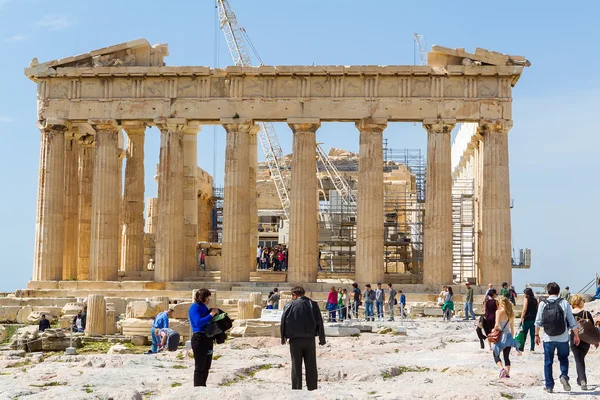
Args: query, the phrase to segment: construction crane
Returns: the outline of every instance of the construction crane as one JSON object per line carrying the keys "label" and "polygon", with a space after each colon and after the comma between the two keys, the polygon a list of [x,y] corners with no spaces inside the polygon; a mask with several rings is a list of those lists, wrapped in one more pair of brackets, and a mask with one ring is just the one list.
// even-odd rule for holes
{"label": "construction crane", "polygon": [[[285,163],[280,145],[273,124],[268,122],[259,122],[260,130],[257,136],[261,145],[272,178],[276,188],[277,194],[280,200],[285,218],[289,218],[289,211],[290,203],[287,182],[289,182],[289,170]],[[262,61],[245,30],[239,26],[237,19],[227,0],[217,0],[218,16],[221,29],[225,36],[228,48],[235,66],[252,66],[251,58],[247,50],[247,41],[256,57],[262,66]]]}
{"label": "construction crane", "polygon": [[319,144],[317,144],[316,153],[317,151],[317,159],[322,163],[329,178],[335,188],[340,194],[343,202],[348,205],[356,206],[356,199],[349,184],[339,172],[325,152],[323,150]]}
{"label": "construction crane", "polygon": [[[415,52],[418,52],[419,56],[420,65],[427,65],[427,46],[425,42],[424,36],[422,34],[414,33],[414,36]],[[415,58],[415,65],[416,63],[416,56]]]}

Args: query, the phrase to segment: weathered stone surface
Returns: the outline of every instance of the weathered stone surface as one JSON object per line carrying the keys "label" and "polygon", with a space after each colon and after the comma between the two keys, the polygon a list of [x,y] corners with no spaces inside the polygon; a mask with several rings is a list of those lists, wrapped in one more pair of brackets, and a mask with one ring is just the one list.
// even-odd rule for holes
{"label": "weathered stone surface", "polygon": [[255,320],[235,320],[233,328],[229,331],[229,335],[233,337],[280,337],[280,322],[274,322]]}
{"label": "weathered stone surface", "polygon": [[360,330],[356,328],[349,328],[342,326],[337,325],[331,326],[325,325],[325,335],[333,337],[342,337],[358,335],[360,334]]}
{"label": "weathered stone surface", "polygon": [[36,351],[41,351],[42,347],[41,340],[38,340],[40,333],[37,326],[31,325],[33,326],[26,326],[18,329],[12,337],[9,344],[9,347],[14,350],[19,349],[24,350],[29,352]]}
{"label": "weathered stone surface", "polygon": [[27,318],[27,323],[32,324],[39,324],[42,314],[46,315],[46,319],[50,321],[51,324],[54,321],[54,317],[50,314],[46,312],[36,311],[32,311]]}
{"label": "weathered stone surface", "polygon": [[5,341],[7,336],[7,332],[6,328],[2,325],[0,325],[0,343],[4,342]]}
{"label": "weathered stone surface", "polygon": [[122,333],[123,335],[131,337],[138,336],[143,336],[148,337],[150,334],[150,330],[153,324],[153,320],[149,319],[128,318],[120,322]]}
{"label": "weathered stone surface", "polygon": [[[71,345],[71,340],[62,330],[58,329],[46,329],[41,335],[42,350],[47,351],[63,351]],[[78,337],[74,337],[72,341],[73,347],[81,347],[81,336],[76,336]]]}
{"label": "weathered stone surface", "polygon": [[113,303],[107,303],[106,306],[106,334],[108,335],[112,335],[117,333],[116,318],[116,313],[115,308]]}
{"label": "weathered stone surface", "polygon": [[[22,307],[20,306],[4,306],[0,307],[0,322],[8,322],[13,323],[17,322],[17,318],[18,314]],[[27,313],[28,316],[31,311],[31,307],[29,313]]]}
{"label": "weathered stone surface", "polygon": [[183,302],[185,303],[180,303],[170,306],[173,310],[173,318],[178,319],[187,319],[188,317],[188,313],[189,309],[192,304],[191,302]]}
{"label": "weathered stone surface", "polygon": [[253,301],[254,305],[261,306],[263,305],[263,299],[262,292],[253,292],[251,293],[250,294],[249,299]]}
{"label": "weathered stone surface", "polygon": [[33,308],[30,306],[23,306],[19,311],[17,314],[16,318],[16,322],[19,323],[27,323],[29,315],[33,312]]}
{"label": "weathered stone surface", "polygon": [[143,336],[140,335],[136,336],[132,336],[131,339],[131,343],[135,346],[144,346],[148,345],[149,341],[147,336]]}
{"label": "weathered stone surface", "polygon": [[73,316],[77,315],[78,312],[83,311],[83,303],[68,303],[63,306],[63,307],[61,311],[62,315],[67,316]]}
{"label": "weathered stone surface", "polygon": [[159,313],[166,310],[165,303],[162,301],[134,301],[127,304],[126,318],[153,318]]}
{"label": "weathered stone surface", "polygon": [[254,304],[252,300],[246,300],[240,299],[237,304],[238,308],[238,319],[248,320],[249,319],[253,319],[254,317]]}
{"label": "weathered stone surface", "polygon": [[103,295],[89,295],[87,303],[87,312],[86,327],[85,331],[86,335],[106,335],[106,303]]}
{"label": "weathered stone surface", "polygon": [[253,312],[253,317],[254,319],[258,319],[261,317],[261,313],[263,308],[262,307],[258,305],[254,305]]}
{"label": "weathered stone surface", "polygon": [[129,354],[133,353],[133,351],[127,347],[120,344],[118,344],[113,346],[108,350],[107,354]]}

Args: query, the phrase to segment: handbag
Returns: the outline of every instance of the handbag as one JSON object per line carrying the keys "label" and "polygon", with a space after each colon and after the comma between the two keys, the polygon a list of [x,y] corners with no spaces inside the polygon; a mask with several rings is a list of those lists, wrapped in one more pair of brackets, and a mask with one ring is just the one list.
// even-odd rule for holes
{"label": "handbag", "polygon": [[507,320],[504,326],[501,330],[492,330],[487,336],[488,342],[492,344],[499,342],[503,334],[503,332],[507,325],[509,321]]}
{"label": "handbag", "polygon": [[514,339],[519,343],[519,349],[521,349],[524,347],[525,341],[525,335],[523,330],[520,330],[518,334],[516,335]]}
{"label": "handbag", "polygon": [[577,321],[578,325],[578,331],[580,340],[586,343],[594,345],[600,343],[600,333],[594,324],[593,320],[586,318],[579,319],[578,317]]}

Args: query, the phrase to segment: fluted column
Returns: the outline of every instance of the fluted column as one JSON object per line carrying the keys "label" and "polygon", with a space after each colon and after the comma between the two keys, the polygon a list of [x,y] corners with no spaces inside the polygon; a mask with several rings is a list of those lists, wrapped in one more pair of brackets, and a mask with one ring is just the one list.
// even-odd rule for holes
{"label": "fluted column", "polygon": [[360,132],[358,191],[358,202],[356,252],[356,266],[355,281],[363,283],[374,283],[383,281],[384,273],[384,199],[383,176],[383,132],[388,122],[384,119],[374,119],[368,118],[355,123]]}
{"label": "fluted column", "polygon": [[257,193],[256,184],[258,163],[257,142],[257,134],[259,130],[259,125],[254,125],[253,129],[250,130],[249,135],[249,186],[250,220],[249,229],[250,254],[249,271],[256,271],[256,257],[258,241],[258,214]]}
{"label": "fluted column", "polygon": [[423,125],[428,132],[427,147],[426,188],[426,199],[424,223],[424,247],[423,282],[428,285],[436,285],[452,283],[452,184],[451,161],[451,149],[450,144],[451,132],[455,125],[455,120],[424,120]]}
{"label": "fluted column", "polygon": [[64,235],[64,170],[65,148],[65,133],[67,129],[67,122],[63,120],[46,120],[43,125],[39,126],[41,133],[41,143],[36,224],[36,234],[34,255],[33,281],[61,280],[62,276]]}
{"label": "fluted column", "polygon": [[307,282],[316,282],[318,269],[318,225],[317,214],[318,210],[317,189],[317,178],[315,173],[316,153],[316,131],[320,126],[319,119],[298,118],[296,119],[288,119],[288,123],[293,132],[292,176],[290,198],[289,255],[289,263],[287,280],[292,283]]}
{"label": "fluted column", "polygon": [[89,279],[95,281],[112,281],[117,280],[119,263],[118,253],[119,231],[120,193],[119,158],[118,135],[120,128],[115,120],[92,120],[90,121],[96,132],[96,143],[94,157],[92,204],[92,214]]}
{"label": "fluted column", "polygon": [[183,187],[184,227],[184,247],[183,262],[185,266],[185,270],[191,272],[198,270],[196,249],[198,232],[198,206],[197,173],[198,169],[197,146],[197,136],[201,128],[199,123],[195,122],[189,122],[187,127],[183,132],[183,170],[184,174]]}
{"label": "fluted column", "polygon": [[119,266],[118,270],[124,271],[124,266],[122,265],[123,251],[123,239],[124,219],[123,215],[124,213],[123,190],[123,161],[126,152],[125,150],[124,135],[122,130],[119,130],[118,135],[118,159],[117,168],[119,200],[118,225],[118,246],[117,244]]}
{"label": "fluted column", "polygon": [[128,138],[126,153],[125,179],[123,199],[123,219],[122,242],[121,267],[126,273],[136,273],[144,270],[144,199],[145,187],[144,180],[145,176],[144,169],[144,151],[145,131],[146,127],[144,123],[130,123],[123,126]]}
{"label": "fluted column", "polygon": [[62,280],[73,280],[77,279],[78,250],[78,195],[79,189],[78,180],[79,134],[73,130],[68,130],[66,137],[65,145],[64,192],[64,235],[63,258]]}
{"label": "fluted column", "polygon": [[225,169],[225,177],[223,215],[222,249],[223,261],[221,272],[221,282],[249,281],[249,253],[248,249],[250,230],[249,173],[250,169],[249,162],[249,135],[253,125],[252,120],[228,119],[220,119],[227,133],[226,140]]}
{"label": "fluted column", "polygon": [[509,178],[508,132],[512,126],[512,120],[499,120],[497,121],[480,121],[479,132],[483,138],[481,218],[481,243],[480,252],[482,284],[491,283],[498,286],[504,282],[511,282],[512,278],[511,247],[510,189]]}
{"label": "fluted column", "polygon": [[181,280],[184,276],[183,252],[184,248],[184,228],[183,183],[184,179],[183,142],[183,131],[186,127],[186,119],[163,119],[154,121],[161,132],[159,169],[158,180],[158,223],[156,237],[155,281],[172,281]]}
{"label": "fluted column", "polygon": [[91,234],[93,178],[94,159],[95,137],[90,135],[82,137],[80,141],[79,148],[78,177],[78,240],[77,263],[77,280],[89,280],[90,251],[91,247]]}

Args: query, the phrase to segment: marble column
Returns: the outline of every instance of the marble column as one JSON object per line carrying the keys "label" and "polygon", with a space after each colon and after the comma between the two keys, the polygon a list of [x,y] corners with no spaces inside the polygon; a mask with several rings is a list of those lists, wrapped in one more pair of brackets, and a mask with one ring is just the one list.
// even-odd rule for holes
{"label": "marble column", "polygon": [[361,284],[382,282],[384,277],[384,197],[383,174],[383,131],[387,125],[387,119],[373,119],[369,118],[356,122],[356,126],[360,133],[357,215],[356,264],[355,280]]}
{"label": "marble column", "polygon": [[511,282],[512,278],[511,247],[511,228],[508,141],[508,132],[512,126],[511,120],[486,121],[479,122],[479,132],[483,138],[482,169],[481,230],[481,240],[480,251],[482,286],[491,283],[498,287],[504,282]]}
{"label": "marble column", "polygon": [[251,120],[231,119],[220,119],[227,133],[226,140],[224,200],[223,207],[222,258],[221,282],[249,282],[249,251],[248,251],[250,231],[249,174],[250,169],[249,162],[249,135],[254,125]]}
{"label": "marble column", "polygon": [[87,304],[87,316],[85,332],[86,336],[106,335],[106,302],[103,295],[88,295]]}
{"label": "marble column", "polygon": [[117,245],[119,265],[118,271],[124,271],[124,266],[122,265],[123,253],[123,236],[124,222],[123,215],[124,211],[123,194],[123,161],[125,157],[125,141],[123,132],[121,129],[118,133],[118,164],[117,162],[118,169],[117,173],[118,179],[119,204],[118,221],[118,245]]}
{"label": "marble column", "polygon": [[250,226],[249,241],[250,253],[249,272],[256,271],[257,267],[256,258],[258,242],[258,214],[257,193],[256,184],[258,164],[257,140],[257,136],[259,129],[259,125],[254,125],[249,134],[249,185],[250,221],[249,228]]}
{"label": "marble column", "polygon": [[96,132],[96,143],[94,155],[91,238],[90,255],[89,280],[98,281],[116,281],[118,277],[119,261],[118,255],[119,229],[120,223],[119,219],[121,199],[120,186],[121,178],[118,165],[119,161],[118,135],[120,127],[115,120],[90,120],[92,125]]}
{"label": "marble column", "polygon": [[160,157],[158,179],[158,223],[156,237],[156,258],[155,281],[175,281],[183,279],[185,270],[183,262],[184,240],[184,192],[183,185],[184,179],[183,134],[187,121],[183,119],[168,119],[154,120],[161,132]]}
{"label": "marble column", "polygon": [[94,136],[86,136],[81,138],[79,146],[78,181],[78,239],[77,262],[77,281],[89,280],[90,253],[91,245],[91,235],[93,178],[95,140]]}
{"label": "marble column", "polygon": [[65,133],[68,126],[65,120],[46,120],[43,125],[39,126],[41,131],[41,143],[36,224],[36,234],[34,256],[33,281],[42,281],[61,280],[62,276],[63,262],[64,229],[64,183]]}
{"label": "marble column", "polygon": [[198,168],[197,147],[197,137],[201,128],[199,123],[195,122],[189,122],[187,126],[183,131],[183,192],[184,222],[184,240],[183,261],[186,272],[194,272],[198,270],[198,264],[196,246],[197,248],[198,224],[198,204],[197,175]]}
{"label": "marble column", "polygon": [[144,123],[125,123],[123,127],[128,137],[126,154],[125,178],[123,200],[123,219],[122,242],[121,267],[126,273],[133,275],[144,270],[144,198],[145,188],[144,153],[145,131],[146,127]]}
{"label": "marble column", "polygon": [[426,188],[426,198],[424,222],[424,245],[423,284],[435,286],[452,283],[452,184],[451,159],[451,132],[456,122],[452,120],[424,120],[423,125],[428,132],[427,147]]}
{"label": "marble column", "polygon": [[77,280],[78,250],[78,194],[79,190],[78,175],[79,143],[78,132],[72,129],[67,131],[65,144],[64,193],[64,235],[63,258],[62,280]]}
{"label": "marble column", "polygon": [[318,218],[317,178],[315,173],[316,153],[316,131],[320,126],[319,119],[295,118],[287,121],[293,132],[292,175],[291,180],[290,205],[289,246],[289,261],[287,281],[293,284],[303,282],[316,282],[318,269]]}

